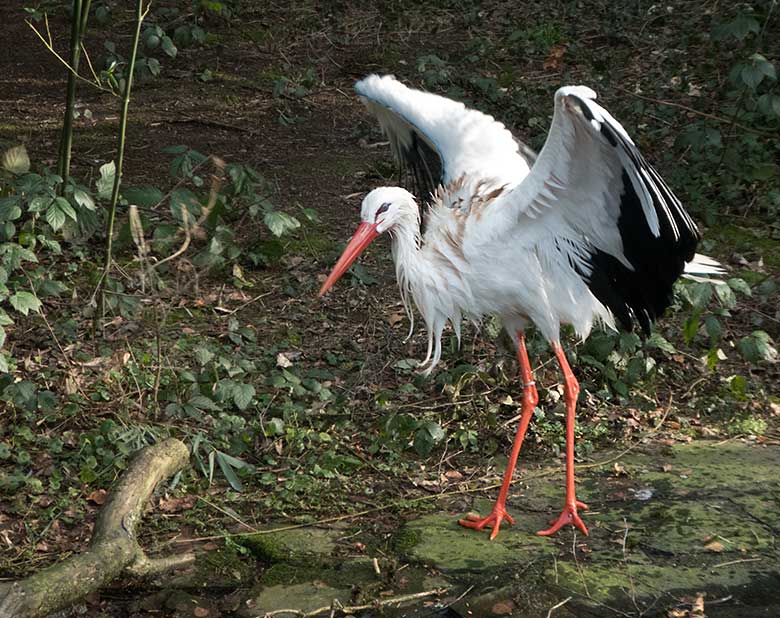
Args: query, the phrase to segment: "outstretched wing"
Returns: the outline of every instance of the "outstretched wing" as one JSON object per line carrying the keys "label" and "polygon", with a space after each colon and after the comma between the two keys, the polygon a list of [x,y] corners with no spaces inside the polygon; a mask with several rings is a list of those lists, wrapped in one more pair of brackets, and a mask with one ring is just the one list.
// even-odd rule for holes
{"label": "outstretched wing", "polygon": [[509,130],[502,124],[487,114],[466,108],[465,104],[440,96],[409,88],[390,76],[371,75],[356,83],[355,90],[368,109],[376,118],[390,142],[393,153],[398,162],[410,172],[419,198],[428,199],[438,185],[455,181],[465,174],[480,178],[495,180],[499,183],[514,186],[527,174],[535,157],[533,151],[516,141]]}
{"label": "outstretched wing", "polygon": [[493,227],[493,236],[503,235],[508,241],[527,227],[537,230],[539,240],[548,239],[544,249],[552,249],[558,262],[575,269],[586,282],[594,295],[630,330],[635,318],[647,333],[651,323],[670,304],[673,283],[684,271],[686,262],[693,260],[696,246],[700,237],[697,227],[670,188],[644,158],[623,127],[605,109],[595,102],[596,94],[591,89],[581,86],[560,88],[556,93],[553,119],[547,140],[528,176],[516,187],[505,194],[491,206],[491,217],[483,217],[481,225]]}

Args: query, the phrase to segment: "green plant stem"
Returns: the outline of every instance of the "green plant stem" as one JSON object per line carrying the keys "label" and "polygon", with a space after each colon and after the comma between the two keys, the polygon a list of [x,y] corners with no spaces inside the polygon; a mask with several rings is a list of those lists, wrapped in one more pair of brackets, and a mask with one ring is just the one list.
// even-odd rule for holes
{"label": "green plant stem", "polygon": [[74,109],[78,68],[80,60],[82,42],[86,28],[90,8],[91,0],[73,0],[72,9],[72,21],[69,64],[71,69],[68,74],[65,111],[59,149],[58,173],[63,179],[61,190],[66,186],[70,171]]}
{"label": "green plant stem", "polygon": [[102,317],[104,306],[104,290],[113,259],[113,235],[122,174],[128,114],[134,69],[142,25],[151,5],[152,0],[149,1],[144,9],[144,0],[137,0],[136,13],[136,24],[128,67],[125,88],[122,99],[120,114],[120,123],[118,135],[115,174],[109,209],[106,234],[105,263],[98,290],[98,310],[96,314],[96,319]]}

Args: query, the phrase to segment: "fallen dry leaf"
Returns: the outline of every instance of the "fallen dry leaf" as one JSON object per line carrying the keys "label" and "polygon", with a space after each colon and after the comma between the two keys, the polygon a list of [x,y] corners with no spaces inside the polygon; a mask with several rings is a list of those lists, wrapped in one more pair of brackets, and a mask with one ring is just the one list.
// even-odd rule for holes
{"label": "fallen dry leaf", "polygon": [[544,62],[543,67],[546,70],[559,70],[562,63],[562,59],[566,51],[566,46],[563,44],[556,44],[551,48],[548,56]]}
{"label": "fallen dry leaf", "polygon": [[504,601],[502,602],[497,602],[492,606],[491,611],[494,615],[512,615],[514,611],[514,604],[510,601]]}
{"label": "fallen dry leaf", "polygon": [[614,473],[618,476],[627,476],[628,474],[623,464],[619,462],[615,462],[613,466]]}
{"label": "fallen dry leaf", "polygon": [[159,509],[163,512],[170,513],[174,513],[186,510],[192,508],[197,500],[197,497],[193,495],[189,495],[178,498],[161,498],[159,502]]}
{"label": "fallen dry leaf", "polygon": [[292,362],[285,354],[281,352],[277,354],[276,361],[277,366],[281,368],[287,368],[292,366]]}
{"label": "fallen dry leaf", "polygon": [[87,501],[91,502],[97,505],[102,505],[106,502],[107,498],[107,491],[104,489],[97,489],[89,494],[87,497]]}
{"label": "fallen dry leaf", "polygon": [[723,552],[725,548],[723,544],[717,540],[713,539],[708,540],[710,541],[705,541],[704,547],[709,551],[718,553]]}
{"label": "fallen dry leaf", "polygon": [[704,593],[697,593],[697,596],[693,603],[691,614],[694,617],[704,617]]}
{"label": "fallen dry leaf", "polygon": [[387,321],[390,326],[393,327],[402,322],[406,315],[402,312],[396,312],[387,317]]}

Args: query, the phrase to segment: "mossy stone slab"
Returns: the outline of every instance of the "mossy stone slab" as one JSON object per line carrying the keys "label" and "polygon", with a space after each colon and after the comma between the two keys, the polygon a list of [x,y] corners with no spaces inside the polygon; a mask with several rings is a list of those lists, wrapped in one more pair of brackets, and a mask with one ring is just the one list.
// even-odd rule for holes
{"label": "mossy stone slab", "polygon": [[730,597],[733,601],[732,605],[755,606],[780,606],[780,574],[767,563],[757,569],[750,564],[736,565],[731,569],[683,566],[672,561],[665,565],[635,564],[629,561],[621,561],[611,564],[580,564],[560,561],[547,568],[546,579],[568,596],[573,596],[573,607],[581,609],[579,615],[589,615],[600,616],[618,614],[608,609],[629,609],[635,612],[651,612],[652,608],[673,607],[683,597],[702,592],[710,599]]}
{"label": "mossy stone slab", "polygon": [[255,562],[250,556],[241,556],[237,552],[224,548],[196,554],[196,559],[194,563],[172,573],[166,573],[161,575],[158,582],[160,586],[168,588],[176,588],[188,590],[196,590],[204,588],[212,589],[225,589],[229,590],[244,586],[253,581],[257,570]]}
{"label": "mossy stone slab", "polygon": [[[630,455],[624,460],[636,467],[644,466],[647,471],[636,477],[646,484],[683,493],[687,490],[705,490],[709,494],[718,494],[722,489],[732,493],[740,493],[761,487],[763,491],[780,489],[780,449],[761,447],[740,442],[726,443],[693,442],[688,444],[675,445],[665,454],[648,455],[644,454]],[[669,472],[657,471],[662,463],[671,466]]]}
{"label": "mossy stone slab", "polygon": [[[399,537],[398,548],[409,559],[435,568],[444,572],[477,572],[489,571],[529,561],[546,552],[555,551],[553,543],[548,539],[536,535],[534,526],[531,531],[528,525],[509,526],[504,522],[498,537],[491,542],[489,538],[489,531],[475,531],[458,525],[456,514],[431,514],[407,523]],[[489,505],[485,512],[489,512]]]}
{"label": "mossy stone slab", "polygon": [[643,505],[640,509],[626,513],[626,519],[634,530],[633,534],[639,534],[641,543],[660,551],[676,555],[699,553],[712,553],[710,542],[717,540],[719,551],[762,551],[774,546],[774,534],[764,526],[745,515],[740,507],[727,500],[714,498],[706,500],[690,500],[671,502],[660,501]]}
{"label": "mossy stone slab", "polygon": [[240,541],[259,559],[270,563],[283,562],[305,566],[329,562],[337,546],[337,539],[344,533],[338,528],[328,529],[307,527],[246,536]]}
{"label": "mossy stone slab", "polygon": [[310,612],[318,608],[330,606],[336,599],[344,605],[349,605],[351,593],[350,588],[334,588],[318,581],[313,581],[290,585],[260,586],[250,593],[248,600],[244,602],[238,612],[241,617],[254,618],[281,609],[293,609],[305,612]]}

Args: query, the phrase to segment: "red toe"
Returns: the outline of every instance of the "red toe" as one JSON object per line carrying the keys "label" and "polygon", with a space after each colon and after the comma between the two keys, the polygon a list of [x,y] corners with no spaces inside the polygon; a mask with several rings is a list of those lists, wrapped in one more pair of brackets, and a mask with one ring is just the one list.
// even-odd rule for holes
{"label": "red toe", "polygon": [[481,530],[485,528],[492,528],[490,540],[495,539],[499,532],[500,526],[503,520],[506,520],[510,525],[514,525],[514,519],[508,514],[503,506],[495,505],[491,514],[481,519],[478,515],[468,514],[465,519],[458,520],[459,525],[477,530]]}
{"label": "red toe", "polygon": [[568,524],[578,528],[581,532],[587,536],[588,532],[587,528],[577,513],[577,506],[586,510],[588,507],[581,502],[575,501],[574,504],[567,504],[558,518],[549,529],[537,532],[537,534],[543,536],[549,536],[555,533],[563,526]]}

